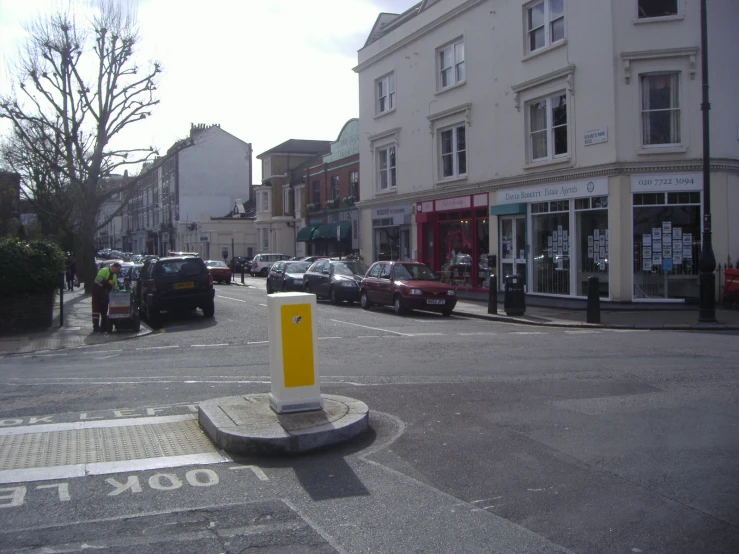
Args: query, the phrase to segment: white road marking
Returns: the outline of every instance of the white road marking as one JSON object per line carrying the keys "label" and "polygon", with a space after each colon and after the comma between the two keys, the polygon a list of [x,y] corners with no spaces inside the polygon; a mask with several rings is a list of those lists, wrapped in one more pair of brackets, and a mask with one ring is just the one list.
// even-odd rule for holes
{"label": "white road marking", "polygon": [[179,348],[179,345],[170,345],[168,346],[147,347],[140,347],[135,350],[145,350],[164,349]]}
{"label": "white road marking", "polygon": [[0,436],[68,431],[98,428],[128,427],[133,426],[162,424],[183,422],[196,419],[196,416],[192,414],[185,414],[183,415],[140,417],[121,419],[95,420],[31,425],[15,427],[0,428]]}
{"label": "white road marking", "polygon": [[318,340],[324,340],[337,339],[341,339],[344,337],[335,336],[331,336],[333,337],[318,337]]}
{"label": "white road marking", "polygon": [[543,335],[548,334],[550,333],[542,332],[512,332],[508,334],[525,335]]}
{"label": "white road marking", "polygon": [[230,344],[228,343],[219,343],[217,344],[194,344],[189,346],[194,347],[212,347],[223,346],[227,346]]}
{"label": "white road marking", "polygon": [[412,333],[404,335],[407,336],[412,337],[431,336],[444,336],[447,334],[443,333]]}
{"label": "white road marking", "polygon": [[268,481],[269,479],[263,471],[262,469],[257,466],[251,465],[244,466],[233,466],[228,468],[231,470],[237,470],[248,469],[252,471],[261,481]]}
{"label": "white road marking", "polygon": [[267,307],[267,304],[261,304],[260,302],[259,306],[266,307]]}
{"label": "white road marking", "polygon": [[248,345],[264,344],[268,344],[269,341],[251,341],[246,343]]}
{"label": "white road marking", "polygon": [[119,356],[119,354],[114,354],[112,355],[100,357],[96,357],[95,360],[103,360],[113,358]]}
{"label": "white road marking", "polygon": [[99,351],[91,352],[91,354],[99,354],[117,352],[121,352],[124,350],[122,349],[118,349],[114,350],[103,350]]}
{"label": "white road marking", "polygon": [[217,297],[227,299],[244,303],[248,303],[248,301],[234,298],[230,297],[223,296],[221,295],[217,295]]}
{"label": "white road marking", "polygon": [[485,336],[496,335],[499,333],[493,332],[469,332],[467,333],[457,333],[461,336]]}
{"label": "white road marking", "polygon": [[408,334],[394,331],[385,329],[367,326],[350,322],[341,321],[341,320],[330,319],[330,321],[348,325],[352,325],[360,327],[392,334],[402,336],[409,336]]}
{"label": "white road marking", "polygon": [[599,330],[577,330],[575,331],[564,331],[565,334],[597,334],[602,332]]}
{"label": "white road marking", "polygon": [[617,333],[621,333],[648,332],[650,331],[647,329],[605,329],[603,330]]}

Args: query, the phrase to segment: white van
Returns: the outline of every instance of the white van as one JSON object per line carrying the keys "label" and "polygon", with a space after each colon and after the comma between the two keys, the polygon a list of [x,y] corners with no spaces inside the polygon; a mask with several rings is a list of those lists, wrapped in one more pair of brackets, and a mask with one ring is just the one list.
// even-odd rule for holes
{"label": "white van", "polygon": [[258,275],[264,277],[266,277],[273,263],[279,261],[291,259],[291,256],[283,254],[273,253],[267,253],[263,254],[258,254],[253,258],[250,271],[252,276]]}

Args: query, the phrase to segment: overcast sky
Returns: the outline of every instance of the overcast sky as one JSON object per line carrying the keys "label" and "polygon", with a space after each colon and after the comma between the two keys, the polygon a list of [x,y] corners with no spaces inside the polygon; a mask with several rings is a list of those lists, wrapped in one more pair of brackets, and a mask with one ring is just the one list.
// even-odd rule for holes
{"label": "overcast sky", "polygon": [[[254,183],[261,182],[261,166],[255,156],[290,138],[325,140],[335,140],[344,123],[358,114],[357,75],[351,70],[357,63],[357,50],[362,46],[380,12],[402,13],[419,0],[165,0],[139,0],[138,17],[141,39],[137,61],[159,60],[164,68],[158,92],[160,101],[151,118],[130,127],[124,138],[127,145],[153,146],[163,154],[172,143],[188,135],[191,123],[219,123],[224,130],[254,145]],[[7,65],[25,39],[23,24],[68,3],[61,0],[0,0],[0,94],[10,92],[12,78]],[[7,133],[7,127],[0,127],[0,133]]]}

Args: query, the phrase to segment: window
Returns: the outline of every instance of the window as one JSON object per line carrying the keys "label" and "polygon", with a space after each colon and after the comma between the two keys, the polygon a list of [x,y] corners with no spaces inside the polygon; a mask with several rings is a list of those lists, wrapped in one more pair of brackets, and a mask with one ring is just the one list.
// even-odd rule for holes
{"label": "window", "polygon": [[465,81],[466,79],[464,41],[460,40],[452,44],[443,48],[438,51],[439,69],[439,87],[443,89]]}
{"label": "window", "polygon": [[678,85],[678,73],[665,73],[663,74],[643,75],[641,79],[642,95],[641,108],[642,130],[642,145],[660,145],[679,144],[681,140],[680,135],[680,115]]}
{"label": "window", "polygon": [[302,202],[302,190],[301,188],[298,188],[294,189],[294,197],[295,211],[297,212],[301,212],[303,211]]}
{"label": "window", "polygon": [[264,252],[269,250],[269,229],[259,229],[260,241],[261,248]]}
{"label": "window", "polygon": [[320,181],[316,180],[312,182],[312,203],[316,204],[320,204],[321,200],[321,192]]}
{"label": "window", "polygon": [[262,192],[261,195],[261,211],[265,211],[263,212],[269,211],[269,193],[267,192]]}
{"label": "window", "polygon": [[290,187],[283,187],[283,215],[291,215],[290,202]]}
{"label": "window", "polygon": [[350,194],[355,200],[359,199],[359,171],[351,171],[349,175],[350,187]]}
{"label": "window", "polygon": [[464,124],[440,132],[440,150],[441,178],[455,177],[466,174],[466,128]]}
{"label": "window", "polygon": [[533,102],[529,104],[529,153],[530,161],[550,160],[555,158],[567,156],[568,152],[567,109],[567,96],[564,92],[554,96]]}
{"label": "window", "polygon": [[339,198],[340,192],[339,176],[331,176],[331,198],[335,200]]}
{"label": "window", "polygon": [[527,30],[527,47],[529,53],[533,52],[556,43],[564,39],[565,28],[564,23],[564,0],[544,0],[530,5],[526,8]]}
{"label": "window", "polygon": [[678,0],[638,0],[638,18],[643,19],[661,17],[674,16],[678,15]]}
{"label": "window", "polygon": [[377,103],[376,110],[378,114],[384,113],[395,108],[395,77],[394,72],[383,77],[376,82],[377,98]]}
{"label": "window", "polygon": [[396,149],[394,145],[389,147],[378,150],[378,188],[380,191],[384,191],[396,188]]}

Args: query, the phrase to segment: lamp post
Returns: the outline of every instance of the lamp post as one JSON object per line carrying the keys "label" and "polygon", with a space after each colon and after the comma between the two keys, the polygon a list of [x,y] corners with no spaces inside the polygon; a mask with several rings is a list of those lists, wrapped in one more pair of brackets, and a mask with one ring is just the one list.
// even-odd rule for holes
{"label": "lamp post", "polygon": [[702,248],[699,263],[699,322],[711,323],[716,322],[715,311],[715,274],[716,263],[712,245],[710,186],[710,156],[709,113],[710,109],[709,96],[707,38],[707,0],[701,0],[701,47],[702,93],[703,153],[703,213]]}

